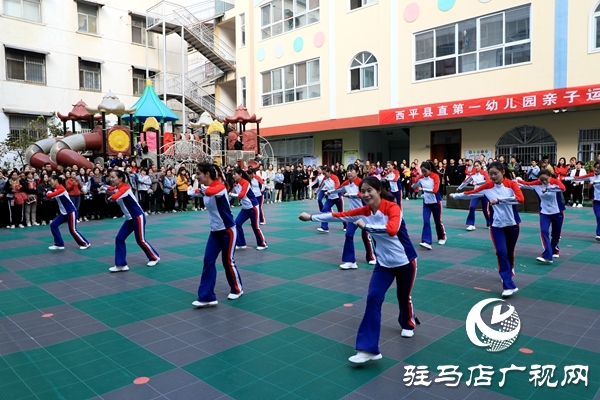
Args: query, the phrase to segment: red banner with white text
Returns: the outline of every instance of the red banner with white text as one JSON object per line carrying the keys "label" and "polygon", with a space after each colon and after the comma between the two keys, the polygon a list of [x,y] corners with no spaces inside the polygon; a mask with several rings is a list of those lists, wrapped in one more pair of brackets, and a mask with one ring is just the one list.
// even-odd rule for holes
{"label": "red banner with white text", "polygon": [[507,95],[457,101],[449,101],[441,103],[384,110],[379,111],[379,124],[397,124],[466,117],[474,117],[528,111],[561,109],[600,103],[600,83],[599,85],[547,90],[535,92]]}

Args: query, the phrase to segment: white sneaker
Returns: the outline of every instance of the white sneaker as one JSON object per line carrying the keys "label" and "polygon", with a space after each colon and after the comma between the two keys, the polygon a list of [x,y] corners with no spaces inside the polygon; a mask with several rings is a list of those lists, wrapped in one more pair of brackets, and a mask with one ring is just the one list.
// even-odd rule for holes
{"label": "white sneaker", "polygon": [[115,217],[114,215],[113,219],[117,219],[116,215]]}
{"label": "white sneaker", "polygon": [[364,363],[371,360],[378,360],[382,358],[382,354],[374,354],[362,351],[357,351],[356,355],[352,356],[348,359],[350,362],[359,364]]}
{"label": "white sneaker", "polygon": [[192,304],[195,308],[201,308],[205,307],[214,306],[218,305],[218,301],[216,299],[215,301],[207,302],[194,301]]}
{"label": "white sneaker", "polygon": [[66,248],[63,246],[59,246],[53,245],[48,247],[49,250],[63,250]]}
{"label": "white sneaker", "polygon": [[148,216],[148,213],[146,212],[144,212],[145,216]]}
{"label": "white sneaker", "polygon": [[551,260],[547,260],[542,257],[537,257],[536,259],[537,261],[545,264],[550,264],[554,262]]}
{"label": "white sneaker", "polygon": [[367,263],[370,265],[376,265],[377,261],[376,260],[372,260]]}
{"label": "white sneaker", "polygon": [[148,267],[151,267],[156,265],[160,260],[160,258],[155,259],[157,260],[150,260],[147,264]]}
{"label": "white sneaker", "polygon": [[596,241],[600,242],[600,236],[596,236],[595,239]]}
{"label": "white sneaker", "polygon": [[15,225],[12,225],[8,228],[12,229],[15,229]]}
{"label": "white sneaker", "polygon": [[558,254],[553,254],[553,258],[560,258],[560,255]]}
{"label": "white sneaker", "polygon": [[357,269],[358,267],[356,263],[357,262],[345,262],[347,263],[340,264],[340,268],[344,270],[353,269]]}
{"label": "white sneaker", "polygon": [[242,290],[239,294],[229,293],[227,299],[230,300],[235,300],[242,296],[244,292]]}
{"label": "white sneaker", "polygon": [[46,221],[42,221],[41,225],[44,226],[48,225],[47,224]]}
{"label": "white sneaker", "polygon": [[257,245],[256,250],[264,250],[268,248],[268,245],[264,246],[258,246]]}
{"label": "white sneaker", "polygon": [[518,291],[518,288],[513,288],[515,289],[507,289],[502,292],[502,297],[508,297],[512,295],[513,294]]}
{"label": "white sneaker", "polygon": [[129,270],[128,266],[114,266],[108,269],[110,270],[108,271],[113,272],[118,272],[127,271]]}
{"label": "white sneaker", "polygon": [[410,338],[414,336],[414,330],[402,329],[401,334],[401,336],[406,338]]}
{"label": "white sneaker", "polygon": [[33,225],[35,226],[39,226],[40,224],[36,222],[34,222]]}
{"label": "white sneaker", "polygon": [[197,208],[194,207],[193,209],[192,207],[192,211],[197,211]]}
{"label": "white sneaker", "polygon": [[343,228],[343,231],[346,232],[346,228]]}
{"label": "white sneaker", "polygon": [[419,246],[429,250],[432,250],[432,246],[430,244],[426,243],[422,242],[424,243],[420,243]]}
{"label": "white sneaker", "polygon": [[78,219],[77,222],[80,223],[82,222],[81,219]]}
{"label": "white sneaker", "polygon": [[86,222],[90,220],[86,217],[83,218],[83,220]]}
{"label": "white sneaker", "polygon": [[26,223],[28,224],[25,226],[30,227],[32,226],[31,223]]}
{"label": "white sneaker", "polygon": [[172,213],[177,213],[177,211],[175,210],[173,210]]}
{"label": "white sneaker", "polygon": [[267,222],[261,222],[258,224],[263,225],[267,224],[265,223]]}
{"label": "white sneaker", "polygon": [[444,245],[446,242],[445,238],[444,240],[439,240],[438,243],[440,245]]}
{"label": "white sneaker", "polygon": [[237,251],[237,249],[245,249],[248,247],[246,246],[237,246],[235,247]]}
{"label": "white sneaker", "polygon": [[321,228],[318,228],[317,231],[321,233],[329,233],[329,230],[325,230]]}
{"label": "white sneaker", "polygon": [[25,226],[21,224],[19,224],[19,228],[25,228]]}
{"label": "white sneaker", "polygon": [[80,250],[84,250],[88,249],[91,245],[92,244],[88,244],[84,246],[80,246],[79,248]]}
{"label": "white sneaker", "polygon": [[581,208],[584,206],[582,204],[578,204],[577,207],[577,208]]}
{"label": "white sneaker", "polygon": [[472,225],[469,225],[466,229],[467,231],[471,231],[476,230],[476,227]]}

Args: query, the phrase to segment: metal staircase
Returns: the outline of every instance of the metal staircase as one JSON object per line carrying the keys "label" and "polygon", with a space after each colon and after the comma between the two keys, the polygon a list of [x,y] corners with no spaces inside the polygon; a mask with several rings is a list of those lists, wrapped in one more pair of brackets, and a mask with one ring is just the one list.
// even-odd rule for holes
{"label": "metal staircase", "polygon": [[[182,97],[185,97],[185,106],[189,108],[199,115],[206,111],[215,119],[221,120],[226,117],[234,114],[234,110],[217,101],[210,93],[203,89],[202,85],[189,79],[187,75],[183,78],[184,90],[182,90],[182,78],[180,74],[170,73],[166,73],[166,88],[163,84],[163,72],[159,72],[154,78],[154,87],[158,96],[161,97],[166,93],[167,99],[175,99],[182,102]],[[215,77],[205,78],[205,83]],[[201,74],[197,71],[196,74]]]}
{"label": "metal staircase", "polygon": [[167,1],[163,1],[148,9],[146,24],[148,30],[157,33],[163,33],[163,23],[166,34],[175,33],[182,35],[182,26],[184,40],[218,68],[225,73],[235,71],[235,51],[228,46],[214,34],[214,25],[210,28],[206,21],[211,20],[233,7],[233,4],[211,0],[192,7],[193,12],[210,15],[210,10],[214,9],[210,17],[196,17],[188,8]]}

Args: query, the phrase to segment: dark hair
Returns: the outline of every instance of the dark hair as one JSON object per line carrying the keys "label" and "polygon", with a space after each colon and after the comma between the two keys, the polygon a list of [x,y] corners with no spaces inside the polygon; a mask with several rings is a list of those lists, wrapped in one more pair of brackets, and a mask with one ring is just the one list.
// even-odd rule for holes
{"label": "dark hair", "polygon": [[49,177],[50,179],[58,181],[59,184],[63,185],[65,184],[65,180],[63,176],[62,176],[53,175]]}
{"label": "dark hair", "polygon": [[129,175],[124,172],[120,170],[116,169],[115,169],[110,173],[115,173],[115,175],[119,178],[125,183],[129,184]]}
{"label": "dark hair", "polygon": [[348,165],[346,170],[349,171],[354,171],[358,173],[359,170],[357,165],[355,164],[351,164],[349,165]]}
{"label": "dark hair", "polygon": [[512,176],[511,177],[510,172],[507,168],[506,169],[502,163],[495,161],[488,165],[488,171],[492,169],[496,169],[501,172],[504,177],[505,178],[511,180]]}
{"label": "dark hair", "polygon": [[208,174],[212,180],[216,180],[218,175],[217,176],[216,164],[211,164],[207,162],[201,162],[197,164],[197,169],[204,174]]}
{"label": "dark hair", "polygon": [[329,166],[325,165],[320,169],[322,169],[322,173],[323,172],[331,173],[331,168]]}
{"label": "dark hair", "polygon": [[424,168],[428,170],[433,173],[435,173],[439,175],[439,172],[436,166],[430,161],[425,161],[421,163],[421,168]]}
{"label": "dark hair", "polygon": [[251,178],[248,175],[246,171],[239,167],[235,167],[237,168],[234,168],[233,173],[240,175],[241,175],[241,177],[249,182],[251,182]]}
{"label": "dark hair", "polygon": [[477,161],[474,161],[473,165],[478,164],[481,166],[482,166],[482,164],[480,160],[475,160]]}
{"label": "dark hair", "polygon": [[562,158],[559,158],[557,165],[558,166],[560,166],[561,164],[561,160],[565,161],[564,162],[562,165],[564,166],[568,165],[567,164],[565,157],[560,157]]}
{"label": "dark hair", "polygon": [[600,167],[600,161],[596,161],[593,165],[593,169],[594,168]]}
{"label": "dark hair", "polygon": [[[395,196],[390,193],[382,184],[382,181],[373,176],[368,176],[363,179],[361,183],[360,189],[362,190],[363,185],[367,185],[370,186],[378,192],[380,192],[380,197],[383,199],[394,202],[396,201]],[[389,185],[389,184],[386,180],[385,182]]]}
{"label": "dark hair", "polygon": [[249,166],[247,169],[247,171],[246,171],[248,175],[253,175],[255,174],[255,170],[254,168]]}
{"label": "dark hair", "polygon": [[539,173],[538,174],[538,179],[541,175],[545,175],[549,177],[552,177],[552,173],[547,169],[541,169]]}

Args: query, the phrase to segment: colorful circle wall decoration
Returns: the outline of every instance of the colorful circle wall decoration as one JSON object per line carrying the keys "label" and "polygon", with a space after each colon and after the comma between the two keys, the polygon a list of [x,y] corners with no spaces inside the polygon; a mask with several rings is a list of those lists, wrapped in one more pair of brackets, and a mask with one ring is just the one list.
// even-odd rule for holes
{"label": "colorful circle wall decoration", "polygon": [[404,18],[406,22],[413,22],[417,19],[418,19],[420,12],[420,8],[418,4],[413,2],[407,5],[404,11]]}
{"label": "colorful circle wall decoration", "polygon": [[304,43],[304,41],[302,37],[298,37],[294,40],[293,44],[293,48],[295,52],[299,52],[303,49]]}
{"label": "colorful circle wall decoration", "polygon": [[325,42],[325,36],[324,32],[317,32],[314,37],[314,43],[315,47],[319,48],[322,47]]}
{"label": "colorful circle wall decoration", "polygon": [[438,8],[442,11],[447,11],[451,9],[455,4],[456,0],[438,0]]}
{"label": "colorful circle wall decoration", "polygon": [[281,58],[283,56],[284,52],[284,46],[281,44],[277,44],[274,49],[274,54],[277,59]]}

